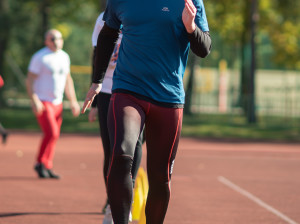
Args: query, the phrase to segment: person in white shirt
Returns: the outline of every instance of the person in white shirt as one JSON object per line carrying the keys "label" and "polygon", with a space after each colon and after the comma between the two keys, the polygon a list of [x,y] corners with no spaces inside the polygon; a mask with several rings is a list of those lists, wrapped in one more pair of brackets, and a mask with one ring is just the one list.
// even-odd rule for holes
{"label": "person in white shirt", "polygon": [[34,168],[40,178],[52,178],[59,179],[59,175],[55,174],[52,169],[55,147],[60,134],[60,130],[62,122],[63,103],[63,95],[65,93],[69,101],[73,116],[77,117],[80,112],[80,107],[77,101],[73,80],[70,73],[70,59],[68,54],[62,50],[63,46],[63,40],[62,35],[58,30],[52,29],[45,33],[45,47],[36,52],[32,57],[28,68],[28,72],[26,82],[27,91],[30,98],[31,99],[32,109],[43,133],[43,136],[37,157],[36,164]]}

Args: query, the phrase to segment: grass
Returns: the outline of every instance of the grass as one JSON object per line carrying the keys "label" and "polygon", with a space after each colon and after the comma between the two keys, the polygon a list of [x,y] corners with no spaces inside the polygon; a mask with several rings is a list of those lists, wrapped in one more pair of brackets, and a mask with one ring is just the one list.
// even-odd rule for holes
{"label": "grass", "polygon": [[182,136],[188,136],[226,140],[247,140],[252,141],[295,142],[300,142],[300,119],[287,119],[275,117],[259,117],[257,124],[248,124],[244,116],[238,115],[222,115],[202,114],[191,116],[184,116]]}
{"label": "grass", "polygon": [[[30,108],[8,108],[2,109],[1,107],[0,114],[0,120],[3,126],[7,129],[15,130],[34,131],[39,131],[40,129],[37,122],[35,117]],[[64,110],[63,115],[63,122],[61,131],[64,133],[98,133],[98,122],[89,123],[88,120],[87,113],[80,116],[76,118],[74,118],[69,110]]]}
{"label": "grass", "polygon": [[[184,115],[183,122],[182,136],[219,140],[223,140],[238,141],[236,140],[259,141],[286,142],[300,142],[300,118],[264,117],[259,117],[257,124],[248,124],[246,121],[244,116],[228,114],[224,115],[206,114],[198,114],[196,115]],[[32,112],[29,108],[1,108],[0,113],[0,120],[5,129],[12,130],[39,131],[39,126]],[[69,110],[65,110],[63,117],[62,133],[75,133],[98,134],[99,130],[98,126],[98,122],[88,123],[87,113],[74,118]]]}

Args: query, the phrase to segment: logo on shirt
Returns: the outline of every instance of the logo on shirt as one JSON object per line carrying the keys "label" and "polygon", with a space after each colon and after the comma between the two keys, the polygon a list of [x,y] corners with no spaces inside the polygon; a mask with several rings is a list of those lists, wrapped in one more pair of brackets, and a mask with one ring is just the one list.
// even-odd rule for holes
{"label": "logo on shirt", "polygon": [[164,7],[163,6],[162,11],[169,12],[169,11],[168,7]]}

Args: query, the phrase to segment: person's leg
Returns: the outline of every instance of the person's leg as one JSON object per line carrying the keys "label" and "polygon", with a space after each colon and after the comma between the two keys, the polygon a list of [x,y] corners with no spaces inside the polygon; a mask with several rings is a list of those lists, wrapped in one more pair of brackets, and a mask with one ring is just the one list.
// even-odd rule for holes
{"label": "person's leg", "polygon": [[60,132],[63,119],[62,120],[63,106],[64,105],[61,104],[57,105],[53,105],[55,120],[55,127],[56,127],[52,135],[52,138],[51,147],[48,148],[50,149],[45,151],[45,155],[47,159],[47,162],[44,163],[46,164],[45,166],[48,170],[52,169],[53,165],[53,161],[55,153],[55,149],[56,143],[60,135]]}
{"label": "person's leg", "polygon": [[1,123],[0,124],[0,133],[2,136],[2,143],[5,144],[6,142],[7,137],[8,133],[4,127],[3,127]]}
{"label": "person's leg", "polygon": [[[111,94],[104,93],[100,92],[97,96],[97,97],[98,119],[100,131],[100,135],[101,137],[104,155],[103,166],[103,177],[105,182],[105,186],[107,186],[107,172],[109,164],[110,154],[110,144],[108,132],[107,123],[107,118],[108,110]],[[106,208],[109,203],[107,198],[104,206],[102,210],[103,213],[105,213]]]}
{"label": "person's leg", "polygon": [[151,104],[151,108],[147,116],[145,127],[146,132],[147,158],[147,172],[149,183],[149,189],[146,206],[146,224],[159,224],[163,223],[167,210],[170,197],[170,186],[171,176],[180,136],[182,124],[182,117],[183,109],[159,107]]}
{"label": "person's leg", "polygon": [[[103,176],[104,178],[105,184],[107,184],[107,172],[109,164],[110,154],[110,145],[107,124],[107,118],[108,110],[111,94],[105,93],[100,92],[97,97],[98,118],[100,130],[100,134],[102,141],[104,152]],[[134,155],[133,163],[132,168],[132,174],[133,188],[135,184],[135,179],[137,175],[139,167],[141,162],[142,152],[142,145],[144,141],[143,136],[144,136],[142,131],[139,137],[136,145],[136,149]],[[103,212],[105,212],[105,208],[109,203],[107,199],[105,207],[104,205]]]}
{"label": "person's leg", "polygon": [[127,224],[128,222],[132,199],[133,186],[132,183],[132,176],[131,171],[136,144],[142,128],[144,124],[145,114],[140,105],[136,103],[135,98],[127,94],[112,94],[108,116],[108,127],[111,144],[111,160],[108,172],[107,189],[109,200],[111,206],[114,222],[120,224]]}
{"label": "person's leg", "polygon": [[104,153],[103,176],[106,185],[107,170],[108,170],[110,154],[110,144],[108,132],[107,123],[107,118],[108,110],[111,94],[102,93],[100,92],[97,97],[98,118],[98,119],[100,130],[100,136],[101,136]]}
{"label": "person's leg", "polygon": [[46,102],[43,102],[45,109],[42,113],[42,114],[37,116],[37,119],[41,129],[43,132],[43,137],[37,158],[37,163],[43,163],[46,169],[51,169],[53,166],[53,161],[54,153],[56,142],[59,137],[60,133],[60,129],[62,121],[62,105],[54,105],[50,103]]}
{"label": "person's leg", "polygon": [[138,139],[135,149],[134,157],[131,171],[132,175],[133,187],[134,189],[135,184],[135,180],[139,169],[142,157],[142,146],[145,139],[144,138],[144,127]]}

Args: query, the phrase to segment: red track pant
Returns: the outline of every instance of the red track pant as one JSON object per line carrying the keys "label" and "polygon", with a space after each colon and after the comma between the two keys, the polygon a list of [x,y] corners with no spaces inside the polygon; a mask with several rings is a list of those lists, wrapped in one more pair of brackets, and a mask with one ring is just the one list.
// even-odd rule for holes
{"label": "red track pant", "polygon": [[57,139],[59,138],[61,125],[62,123],[62,112],[63,108],[62,104],[56,105],[53,104],[49,102],[43,102],[45,109],[40,115],[37,115],[37,119],[41,129],[43,132],[43,136],[37,157],[37,162],[39,163],[43,163],[44,165],[47,169],[52,169],[53,165],[54,152]]}

